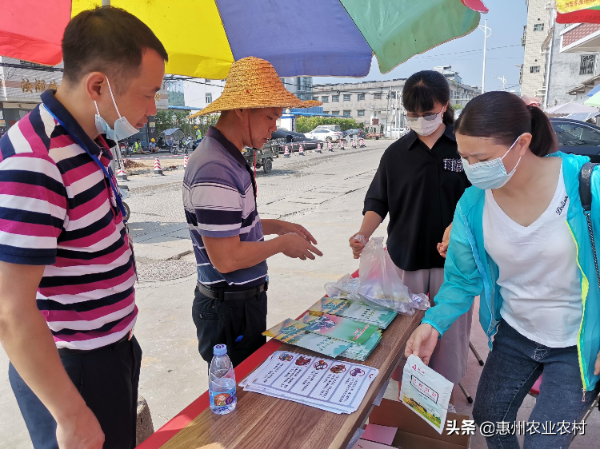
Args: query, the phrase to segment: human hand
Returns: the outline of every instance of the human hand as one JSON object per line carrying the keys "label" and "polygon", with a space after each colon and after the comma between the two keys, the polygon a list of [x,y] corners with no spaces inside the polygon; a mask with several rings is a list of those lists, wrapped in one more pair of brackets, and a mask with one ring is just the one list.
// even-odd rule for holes
{"label": "human hand", "polygon": [[105,439],[104,434],[97,419],[91,410],[85,404],[70,418],[62,420],[57,420],[57,428],[56,433],[59,449],[102,449]]}
{"label": "human hand", "polygon": [[406,357],[413,355],[420,357],[425,364],[428,364],[431,356],[437,344],[437,341],[439,337],[439,332],[429,324],[421,324],[411,335],[406,345],[405,352]]}
{"label": "human hand", "polygon": [[302,226],[298,224],[292,223],[286,221],[278,220],[280,227],[277,233],[280,235],[284,235],[289,233],[293,233],[303,237],[306,241],[316,245],[318,243],[314,237]]}
{"label": "human hand", "polygon": [[599,351],[597,358],[595,362],[594,369],[594,375],[596,375],[600,374],[600,353]]}
{"label": "human hand", "polygon": [[447,254],[452,226],[452,222],[446,229],[443,235],[442,242],[437,244],[437,249],[440,255],[444,258],[446,258]]}
{"label": "human hand", "polygon": [[303,237],[294,233],[288,233],[279,238],[285,239],[285,249],[281,252],[285,255],[292,258],[298,258],[302,260],[310,259],[314,261],[315,255],[322,256],[323,254],[316,247]]}
{"label": "human hand", "polygon": [[369,239],[365,236],[363,232],[359,231],[359,232],[351,236],[349,240],[351,248],[353,252],[354,259],[359,259],[362,252]]}

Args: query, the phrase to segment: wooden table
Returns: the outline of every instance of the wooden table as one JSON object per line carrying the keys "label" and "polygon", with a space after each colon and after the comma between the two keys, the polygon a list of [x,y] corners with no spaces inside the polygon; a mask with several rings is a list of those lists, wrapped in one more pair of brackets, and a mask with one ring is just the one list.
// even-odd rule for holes
{"label": "wooden table", "polygon": [[[344,414],[339,415],[297,403],[237,389],[237,407],[234,412],[222,416],[211,413],[206,392],[142,444],[139,449],[189,449],[193,448],[220,449],[226,448],[253,449],[283,448],[287,449],[304,448],[345,448],[356,430],[366,419],[379,392],[386,384],[403,355],[406,342],[413,331],[421,322],[424,312],[418,310],[413,317],[398,315],[384,333],[380,344],[363,364],[379,369],[379,375],[375,378],[358,410],[350,415]],[[236,368],[236,379],[238,383],[255,369],[275,351],[282,350],[319,356],[311,351],[281,343],[272,339]],[[354,363],[358,362],[340,358]]]}

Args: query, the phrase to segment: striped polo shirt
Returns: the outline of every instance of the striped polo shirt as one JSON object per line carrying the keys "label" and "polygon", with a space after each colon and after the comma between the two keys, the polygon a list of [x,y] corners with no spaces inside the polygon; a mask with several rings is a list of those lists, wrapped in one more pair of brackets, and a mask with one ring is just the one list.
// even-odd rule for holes
{"label": "striped polo shirt", "polygon": [[204,285],[215,287],[237,286],[242,287],[252,287],[265,282],[267,275],[267,263],[264,261],[252,267],[228,273],[220,273],[211,263],[203,243],[203,237],[212,237],[219,238],[239,236],[240,240],[251,242],[264,240],[261,222],[257,211],[255,191],[255,181],[251,170],[238,148],[228,140],[215,127],[210,127],[207,133],[189,159],[183,183],[183,202],[197,263],[198,281]]}
{"label": "striped polo shirt", "polygon": [[[135,276],[132,249],[110,185],[100,168],[76,141],[81,141],[106,167],[113,158],[104,140],[99,138],[101,145],[91,139],[54,95],[54,91],[46,91],[41,95],[42,103],[12,127],[0,140],[0,260],[8,263],[46,266],[37,294],[37,304],[54,337],[57,347],[84,350],[91,350],[117,341],[126,335],[135,324],[137,313],[134,295]],[[53,115],[65,125],[60,125]]]}

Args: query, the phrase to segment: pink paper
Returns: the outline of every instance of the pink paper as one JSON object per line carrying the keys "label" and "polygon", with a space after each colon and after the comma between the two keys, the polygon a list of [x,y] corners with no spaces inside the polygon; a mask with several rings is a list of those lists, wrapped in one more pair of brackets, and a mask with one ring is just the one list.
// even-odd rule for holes
{"label": "pink paper", "polygon": [[386,445],[379,443],[361,439],[359,439],[352,449],[395,449],[391,446]]}
{"label": "pink paper", "polygon": [[382,443],[387,445],[391,445],[398,429],[394,427],[390,427],[373,424],[367,424],[365,431],[361,438],[367,440]]}

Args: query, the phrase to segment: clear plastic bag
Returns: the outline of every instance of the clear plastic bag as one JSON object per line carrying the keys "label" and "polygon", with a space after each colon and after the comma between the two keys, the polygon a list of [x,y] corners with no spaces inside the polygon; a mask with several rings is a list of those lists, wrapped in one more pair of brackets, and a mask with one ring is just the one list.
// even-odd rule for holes
{"label": "clear plastic bag", "polygon": [[360,257],[359,278],[353,278],[348,274],[344,276],[334,283],[329,283],[324,286],[329,297],[334,297],[366,301],[394,310],[399,313],[407,315],[414,315],[414,309],[427,310],[430,305],[426,294],[411,294],[398,275],[395,267],[383,245],[383,237],[378,237],[370,240],[366,245]]}

